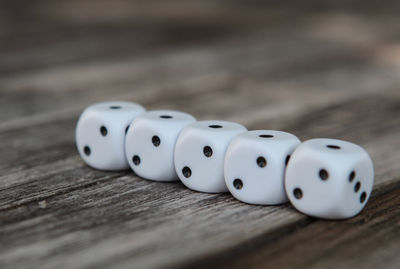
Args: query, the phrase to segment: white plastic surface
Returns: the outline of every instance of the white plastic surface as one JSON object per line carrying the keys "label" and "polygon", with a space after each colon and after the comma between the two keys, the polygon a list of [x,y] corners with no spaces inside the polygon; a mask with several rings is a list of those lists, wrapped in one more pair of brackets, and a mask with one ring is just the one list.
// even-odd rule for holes
{"label": "white plastic surface", "polygon": [[[135,119],[132,123],[128,131],[126,138],[126,156],[133,171],[142,178],[158,181],[171,181],[178,180],[174,165],[174,152],[177,139],[183,128],[197,120],[194,117],[186,113],[168,110],[159,110],[144,113]],[[136,155],[136,161],[141,162],[135,164],[133,159]],[[154,136],[155,141],[152,140]]]}
{"label": "white plastic surface", "polygon": [[228,188],[232,195],[237,199],[244,202],[252,204],[271,205],[284,203],[288,201],[285,190],[284,183],[284,177],[286,169],[286,162],[296,147],[300,144],[300,140],[294,135],[284,132],[268,130],[260,130],[246,132],[233,139],[229,147],[226,155],[224,168],[225,172],[225,181]]}
{"label": "white plastic surface", "polygon": [[[175,152],[175,166],[177,174],[185,186],[193,190],[204,192],[213,193],[228,192],[225,182],[224,177],[224,161],[227,148],[229,144],[234,137],[248,130],[243,126],[236,123],[224,121],[201,121],[192,124],[185,128],[180,135],[177,142]],[[204,150],[207,147],[212,150],[212,154],[207,157]],[[210,153],[209,149],[206,153]],[[190,173],[187,172],[190,168]]]}
{"label": "white plastic surface", "polygon": [[133,119],[145,111],[143,107],[135,103],[118,101],[112,102],[103,102],[92,105],[86,108],[81,115],[78,121],[76,129],[76,144],[81,157],[91,167],[102,170],[122,170],[130,168],[125,157],[125,131]]}
{"label": "white plastic surface", "polygon": [[[333,139],[313,139],[305,142],[296,149],[292,156],[287,169],[285,184],[287,194],[291,202],[297,209],[305,214],[316,217],[330,219],[339,219],[348,218],[357,215],[364,207],[370,196],[373,185],[374,177],[373,163],[367,152],[359,146],[349,142]],[[351,175],[354,170],[354,177]]]}

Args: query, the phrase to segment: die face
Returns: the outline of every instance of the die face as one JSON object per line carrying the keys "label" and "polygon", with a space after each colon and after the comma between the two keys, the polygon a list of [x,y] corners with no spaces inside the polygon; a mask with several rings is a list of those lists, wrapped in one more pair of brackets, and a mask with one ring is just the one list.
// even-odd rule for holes
{"label": "die face", "polygon": [[135,119],[132,123],[127,133],[125,147],[126,157],[132,170],[139,176],[146,179],[158,181],[174,181],[179,179],[175,171],[174,160],[174,152],[177,139],[182,130],[188,125],[196,121],[194,117],[186,113],[168,110],[159,110],[144,113]]}
{"label": "die face", "polygon": [[305,142],[297,148],[292,156],[287,169],[285,183],[286,192],[292,204],[300,211],[311,216],[329,219],[338,219],[351,217],[359,213],[365,205],[370,195],[372,189],[374,174],[372,161],[367,153],[360,147],[354,144],[344,141],[332,139],[313,139]]}
{"label": "die face", "polygon": [[226,184],[229,190],[235,198],[241,201],[252,204],[271,205],[284,203],[288,201],[284,186],[284,178],[287,162],[295,148],[300,144],[300,140],[295,136],[291,134],[283,132],[268,130],[261,130],[259,131],[252,131],[241,134],[232,140],[227,151],[224,168]]}
{"label": "die face", "polygon": [[183,183],[190,189],[198,191],[211,193],[228,192],[225,182],[224,177],[224,161],[227,148],[232,139],[239,134],[244,132],[248,129],[237,123],[222,121],[202,121],[190,125],[183,130],[178,139],[175,150],[175,166],[177,174]]}
{"label": "die face", "polygon": [[358,214],[365,206],[369,199],[370,195],[372,191],[374,178],[374,170],[372,161],[368,154],[365,151],[365,157],[358,160],[358,162],[354,163],[350,170],[348,168],[344,176],[347,180],[347,184],[343,184],[343,199],[340,200],[341,202],[340,210],[338,216],[351,217]]}
{"label": "die face", "polygon": [[125,131],[133,119],[144,111],[143,107],[135,103],[114,101],[116,102],[106,102],[95,104],[86,108],[79,118],[76,129],[76,142],[79,153],[83,159],[88,165],[97,169],[106,170],[123,170],[129,168],[128,164],[125,157],[124,147],[125,137]]}

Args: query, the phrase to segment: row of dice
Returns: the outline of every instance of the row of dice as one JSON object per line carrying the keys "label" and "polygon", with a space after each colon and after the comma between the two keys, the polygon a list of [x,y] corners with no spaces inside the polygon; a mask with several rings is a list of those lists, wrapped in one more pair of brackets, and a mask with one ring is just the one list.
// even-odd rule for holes
{"label": "row of dice", "polygon": [[249,131],[240,124],[224,121],[198,121],[192,116],[183,112],[164,110],[146,112],[142,106],[128,102],[103,102],[88,107],[79,118],[76,130],[76,142],[80,154],[87,164],[100,170],[122,170],[130,167],[139,176],[146,179],[158,181],[172,181],[180,179],[184,185],[193,190],[204,192],[215,193],[230,191],[234,197],[241,201],[252,204],[271,205],[284,203],[289,200],[299,211],[311,216],[330,219],[349,218],[359,213],[365,205],[371,193],[374,178],[373,163],[367,152],[356,144],[334,139],[313,139],[302,143],[296,136],[285,132],[267,130]]}

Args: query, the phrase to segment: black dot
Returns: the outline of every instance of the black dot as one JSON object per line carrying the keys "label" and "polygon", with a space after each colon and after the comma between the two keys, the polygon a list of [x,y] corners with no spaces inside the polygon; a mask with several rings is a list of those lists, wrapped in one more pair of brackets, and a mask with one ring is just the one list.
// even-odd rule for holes
{"label": "black dot", "polygon": [[215,128],[213,129],[224,128],[220,125],[209,125],[209,128]]}
{"label": "black dot", "polygon": [[134,165],[138,166],[141,162],[141,160],[139,156],[138,155],[134,155],[132,159],[132,161],[134,164]]}
{"label": "black dot", "polygon": [[356,174],[355,171],[352,171],[349,176],[349,182],[352,182],[355,178]]}
{"label": "black dot", "polygon": [[157,136],[153,136],[152,138],[152,142],[155,147],[158,147],[159,146],[161,142],[159,137]]}
{"label": "black dot", "polygon": [[360,203],[363,203],[366,199],[367,195],[366,192],[363,192],[360,196]]}
{"label": "black dot", "polygon": [[259,137],[264,138],[272,138],[275,136],[268,134],[261,134],[263,135],[259,135]]}
{"label": "black dot", "polygon": [[361,183],[359,182],[357,182],[354,187],[354,192],[358,192],[361,186]]}
{"label": "black dot", "polygon": [[86,146],[85,145],[84,150],[85,155],[90,156],[91,152],[91,150],[89,146]]}
{"label": "black dot", "polygon": [[327,148],[339,150],[337,149],[341,149],[341,147],[336,145],[327,145]]}
{"label": "black dot", "polygon": [[123,107],[119,106],[110,106],[109,109],[115,109],[113,110],[117,109],[121,109]]}
{"label": "black dot", "polygon": [[235,179],[233,182],[233,186],[238,190],[242,189],[243,185],[243,183],[241,179]]}
{"label": "black dot", "polygon": [[257,160],[257,164],[260,168],[264,168],[267,164],[267,162],[265,158],[263,157],[258,157]]}
{"label": "black dot", "polygon": [[301,199],[303,196],[302,190],[300,188],[296,188],[293,190],[293,194],[296,199]]}
{"label": "black dot", "polygon": [[101,126],[100,131],[100,132],[102,136],[106,136],[108,132],[107,128],[105,126]]}
{"label": "black dot", "polygon": [[128,125],[125,130],[125,134],[127,134],[128,130],[129,130],[130,126]]}
{"label": "black dot", "polygon": [[169,119],[174,118],[172,116],[168,115],[161,115],[160,118],[165,119]]}
{"label": "black dot", "polygon": [[288,164],[291,156],[289,154],[286,158],[285,163],[286,167]]}
{"label": "black dot", "polygon": [[319,172],[319,177],[323,180],[325,181],[326,180],[329,178],[329,174],[328,173],[325,169],[321,169]]}
{"label": "black dot", "polygon": [[192,173],[191,169],[188,167],[184,167],[182,170],[182,172],[183,176],[187,178],[191,177]]}
{"label": "black dot", "polygon": [[211,147],[210,146],[206,146],[203,148],[203,152],[205,156],[209,158],[210,157],[213,155],[213,151]]}

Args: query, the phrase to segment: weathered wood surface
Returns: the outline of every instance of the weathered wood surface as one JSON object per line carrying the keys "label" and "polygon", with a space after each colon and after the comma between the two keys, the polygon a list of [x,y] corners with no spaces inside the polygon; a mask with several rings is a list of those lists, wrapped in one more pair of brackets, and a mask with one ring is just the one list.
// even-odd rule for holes
{"label": "weathered wood surface", "polygon": [[[7,268],[240,268],[244,267],[267,268],[400,268],[400,235],[400,35],[399,2],[345,1],[302,1],[296,4],[291,1],[165,1],[147,2],[75,0],[77,1],[2,1],[0,5],[0,268]],[[227,194],[206,194],[190,191],[179,183],[157,183],[140,179],[130,172],[101,172],[87,167],[78,156],[74,143],[74,129],[77,118],[84,107],[92,102],[119,99],[136,101],[150,109],[168,108],[186,111],[202,119],[220,119],[237,121],[252,129],[278,129],[296,133],[302,140],[317,137],[332,137],[352,141],[365,147],[375,161],[376,179],[373,194],[364,211],[357,217],[344,221],[325,221],[307,217],[297,212],[288,204],[277,206],[251,206],[237,201]]]}

